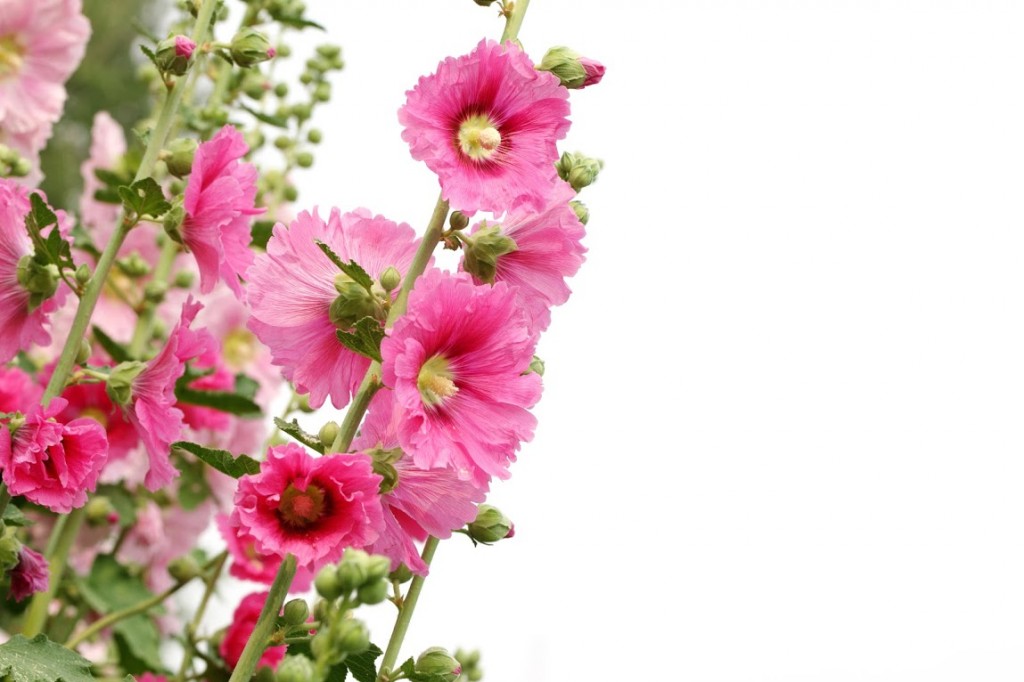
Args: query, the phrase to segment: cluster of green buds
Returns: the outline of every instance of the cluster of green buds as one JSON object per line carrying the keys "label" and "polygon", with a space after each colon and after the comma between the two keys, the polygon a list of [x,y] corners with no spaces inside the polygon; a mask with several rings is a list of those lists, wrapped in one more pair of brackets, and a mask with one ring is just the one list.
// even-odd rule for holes
{"label": "cluster of green buds", "polygon": [[479,504],[477,518],[466,527],[465,533],[476,543],[488,545],[503,539],[511,539],[515,534],[513,522],[497,508],[488,504]]}
{"label": "cluster of green buds", "polygon": [[0,144],[0,177],[25,177],[31,170],[31,163],[20,155],[17,151],[5,145]]}
{"label": "cluster of green buds", "polygon": [[23,288],[29,292],[29,309],[33,310],[55,294],[60,282],[60,272],[57,265],[42,259],[32,254],[25,254],[19,261],[16,267],[16,275],[17,281]]}
{"label": "cluster of green buds", "polygon": [[461,649],[457,649],[454,655],[461,665],[462,670],[459,682],[477,682],[483,678],[483,672],[480,666],[480,654],[478,650],[468,651]]}
{"label": "cluster of green buds", "polygon": [[591,158],[579,153],[564,152],[556,164],[556,169],[560,178],[570,184],[577,193],[584,188],[594,183],[603,166],[603,161]]}

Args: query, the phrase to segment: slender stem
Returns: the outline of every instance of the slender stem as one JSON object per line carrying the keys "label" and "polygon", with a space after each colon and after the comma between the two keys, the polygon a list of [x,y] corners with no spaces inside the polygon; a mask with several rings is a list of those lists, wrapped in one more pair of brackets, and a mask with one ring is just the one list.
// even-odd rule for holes
{"label": "slender stem", "polygon": [[0,518],[1,520],[12,497],[4,483],[0,480]]}
{"label": "slender stem", "polygon": [[58,523],[54,528],[50,543],[47,548],[47,557],[49,561],[49,574],[48,589],[34,595],[27,611],[22,630],[24,636],[31,638],[40,633],[45,625],[50,603],[59,589],[66,566],[69,553],[85,516],[84,506],[71,511],[68,515],[59,517]]}
{"label": "slender stem", "polygon": [[237,664],[228,682],[249,682],[266,647],[290,586],[296,570],[296,557],[287,553],[280,566],[258,620],[245,646]]}
{"label": "slender stem", "polygon": [[[384,656],[381,663],[377,682],[385,682],[397,659],[425,580],[424,576],[416,575],[413,580],[402,605]],[[423,561],[428,567],[432,560],[439,541],[436,537],[430,536],[426,541],[422,554]]]}
{"label": "slender stem", "polygon": [[214,559],[213,567],[205,579],[206,588],[196,611],[186,630],[185,648],[182,662],[176,680],[183,682],[191,665],[195,647],[195,637],[216,584],[228,557],[228,552],[224,551]]}
{"label": "slender stem", "polygon": [[529,6],[529,0],[515,0],[511,14],[507,19],[505,28],[501,38],[502,43],[511,40],[516,40],[523,21],[524,16]]}
{"label": "slender stem", "polygon": [[449,206],[448,202],[439,196],[430,220],[417,250],[404,278],[401,290],[389,313],[386,326],[390,328],[397,319],[405,312],[409,294],[413,288],[416,280],[424,272],[437,245],[441,241],[445,220],[448,214]]}
{"label": "slender stem", "polygon": [[68,649],[73,649],[81,643],[102,630],[120,621],[145,612],[161,603],[185,586],[190,580],[177,582],[169,588],[158,594],[124,609],[113,612],[97,620],[69,640],[65,645]]}
{"label": "slender stem", "polygon": [[[139,358],[151,336],[156,316],[157,302],[147,301],[137,322],[129,348],[129,354],[134,358]],[[165,241],[161,250],[158,262],[153,272],[151,282],[167,284],[174,260],[179,251],[179,245],[173,240],[165,236]]]}
{"label": "slender stem", "polygon": [[380,380],[381,374],[381,364],[374,361],[368,370],[350,406],[340,427],[339,433],[327,452],[339,453],[346,452],[355,436],[361,421],[373,397],[382,385]]}

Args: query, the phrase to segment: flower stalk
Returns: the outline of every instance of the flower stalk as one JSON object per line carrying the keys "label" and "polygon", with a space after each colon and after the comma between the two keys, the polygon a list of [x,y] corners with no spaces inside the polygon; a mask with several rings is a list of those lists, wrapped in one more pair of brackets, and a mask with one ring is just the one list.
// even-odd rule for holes
{"label": "flower stalk", "polygon": [[[425,580],[425,576],[417,575],[413,579],[407,594],[404,598],[399,609],[399,614],[380,665],[380,671],[376,682],[388,682],[391,671],[396,662],[403,642],[408,629]],[[431,536],[426,541],[421,557],[424,563],[429,566],[439,543],[438,538]]]}
{"label": "flower stalk", "polygon": [[228,682],[241,682],[250,680],[267,645],[296,571],[296,557],[289,554],[283,560],[277,573],[255,627],[245,646],[237,664]]}

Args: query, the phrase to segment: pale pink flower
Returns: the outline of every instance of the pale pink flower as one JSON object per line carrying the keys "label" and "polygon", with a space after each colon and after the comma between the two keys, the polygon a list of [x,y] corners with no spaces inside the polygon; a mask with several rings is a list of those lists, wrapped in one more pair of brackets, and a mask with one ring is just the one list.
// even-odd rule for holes
{"label": "pale pink flower", "polygon": [[85,504],[88,492],[95,491],[99,472],[108,457],[108,443],[103,427],[92,418],[75,419],[65,424],[54,419],[68,404],[63,398],[54,398],[47,407],[37,406],[28,412],[23,423],[12,434],[6,426],[0,428],[0,465],[3,469],[3,481],[13,495],[22,495],[31,501],[59,513],[66,513]]}
{"label": "pale pink flower", "polygon": [[[102,250],[106,245],[113,231],[121,206],[117,204],[99,201],[93,195],[104,186],[96,176],[95,172],[100,169],[107,170],[116,170],[126,150],[126,141],[120,125],[106,111],[100,111],[94,116],[91,134],[90,154],[81,167],[83,186],[80,204],[82,226],[94,232],[93,238],[98,248]],[[130,239],[138,233],[133,229],[129,234]],[[124,253],[132,250],[129,246]]]}
{"label": "pale pink flower", "polygon": [[[255,539],[236,526],[228,515],[220,514],[216,519],[218,529],[225,541],[232,560],[229,569],[230,574],[238,578],[271,585],[283,559],[282,555],[261,553],[257,548]],[[299,592],[307,590],[312,583],[313,574],[305,565],[297,569],[288,592]]]}
{"label": "pale pink flower", "polygon": [[403,139],[409,143],[413,158],[424,161],[439,177],[442,193],[454,209],[470,212],[481,210],[501,213],[519,196],[525,196],[539,207],[557,176],[553,165],[558,158],[556,141],[564,137],[569,127],[568,92],[554,75],[536,70],[527,55],[511,42],[502,45],[484,39],[470,55],[444,60],[433,75],[420,78],[416,87],[407,93],[407,102],[399,112],[399,122],[404,126]]}
{"label": "pale pink flower", "polygon": [[542,388],[539,375],[527,371],[532,360],[538,333],[531,329],[514,291],[501,281],[492,287],[477,287],[467,275],[454,275],[432,270],[419,279],[410,295],[408,309],[382,344],[384,384],[394,389],[394,396],[403,413],[398,431],[401,448],[421,467],[455,466],[461,478],[470,478],[482,486],[493,476],[508,478],[507,469],[522,441],[532,438],[536,420],[527,410],[539,400]]}
{"label": "pale pink flower", "polygon": [[136,523],[127,534],[118,555],[121,559],[147,567],[146,582],[153,591],[161,591],[171,586],[174,581],[167,571],[167,567],[172,560],[187,553],[207,527],[215,512],[215,504],[210,500],[204,500],[192,509],[184,509],[179,505],[161,507],[153,502],[148,502],[138,511]]}
{"label": "pale pink flower", "polygon": [[331,304],[339,295],[334,282],[340,271],[316,245],[317,240],[326,243],[343,262],[355,261],[376,281],[389,266],[404,274],[417,249],[416,234],[407,224],[397,224],[380,216],[373,216],[363,208],[343,215],[335,208],[326,224],[314,208],[313,213],[303,212],[287,227],[280,223],[275,226],[265,254],[258,256],[249,273],[248,300],[252,309],[249,327],[271,350],[274,364],[280,366],[285,377],[293,382],[299,393],[309,393],[310,406],[320,407],[329,394],[334,406],[340,408],[350,401],[371,361],[349,350],[337,339],[335,326],[330,317]]}
{"label": "pale pink flower", "polygon": [[[234,612],[232,618],[219,649],[221,655],[229,669],[233,670],[238,663],[245,646],[253,631],[270,592],[251,593],[243,598]],[[285,656],[287,646],[267,646],[257,664],[275,669]]]}
{"label": "pale pink flower", "polygon": [[[489,224],[485,221],[474,226],[470,239],[484,228],[498,226],[500,234],[514,240],[515,249],[498,257],[493,278],[495,282],[503,281],[517,288],[517,295],[526,311],[534,329],[544,331],[550,323],[550,307],[566,302],[571,292],[564,279],[575,274],[584,260],[585,247],[580,242],[586,231],[569,203],[577,193],[567,184],[559,179],[543,208],[538,211],[528,202],[520,200],[515,202],[503,219]],[[474,281],[484,283],[474,271]]]}
{"label": "pale pink flower", "polygon": [[239,160],[249,151],[240,131],[227,124],[210,140],[198,145],[184,195],[185,219],[180,229],[183,241],[195,257],[200,271],[200,291],[205,294],[211,291],[218,280],[222,279],[238,297],[243,294],[238,280],[252,263],[250,217],[264,211],[255,207],[257,170],[253,165]]}
{"label": "pale pink flower", "polygon": [[381,477],[373,472],[369,458],[361,455],[334,455],[315,458],[298,445],[290,443],[270,448],[259,474],[240,478],[230,523],[237,528],[240,536],[251,536],[255,541],[255,549],[259,554],[295,555],[298,565],[315,571],[326,563],[338,560],[346,547],[363,547],[377,540],[383,521],[378,491]]}
{"label": "pale pink flower", "polygon": [[[33,253],[33,247],[25,226],[25,217],[30,212],[29,191],[8,179],[0,178],[0,363],[6,363],[20,350],[27,350],[32,344],[47,345],[51,342],[47,328],[49,315],[62,305],[68,289],[63,283],[58,287],[55,295],[44,300],[38,306],[32,307],[30,299],[31,293],[18,281],[17,268],[22,258]],[[58,228],[65,235],[70,229],[63,211],[58,211]]]}
{"label": "pale pink flower", "polygon": [[32,377],[18,367],[6,367],[0,366],[0,413],[7,412],[26,412],[32,407],[39,403],[43,392],[43,387],[36,382]]}
{"label": "pale pink flower", "polygon": [[9,572],[10,584],[9,594],[14,600],[19,602],[35,593],[47,590],[49,582],[49,571],[48,564],[44,556],[22,544],[19,554],[19,563]]}

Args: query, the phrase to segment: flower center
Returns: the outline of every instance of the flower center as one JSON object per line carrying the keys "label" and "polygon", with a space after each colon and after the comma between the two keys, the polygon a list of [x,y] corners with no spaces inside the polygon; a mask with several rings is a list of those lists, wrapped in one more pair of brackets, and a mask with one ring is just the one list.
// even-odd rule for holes
{"label": "flower center", "polygon": [[422,399],[425,405],[432,406],[440,405],[447,399],[455,395],[459,390],[453,380],[453,374],[450,370],[448,361],[440,356],[434,356],[423,364],[418,375],[417,384]]}
{"label": "flower center", "polygon": [[92,406],[82,409],[79,415],[80,418],[90,418],[97,422],[106,429],[108,423],[108,418],[106,413],[102,410],[96,407],[90,407]]}
{"label": "flower center", "polygon": [[278,516],[285,525],[292,529],[303,530],[309,527],[326,514],[328,504],[323,489],[311,483],[305,490],[298,489],[294,484],[290,484],[281,495],[281,499],[277,511]]}
{"label": "flower center", "polygon": [[232,330],[225,335],[222,348],[225,362],[233,369],[241,369],[255,359],[257,348],[255,334],[244,328],[237,328]]}
{"label": "flower center", "polygon": [[0,80],[17,74],[21,67],[23,62],[24,49],[13,35],[0,37]]}
{"label": "flower center", "polygon": [[475,161],[481,161],[489,159],[501,144],[501,135],[487,116],[478,114],[468,117],[461,125],[458,132],[458,143],[463,153]]}

